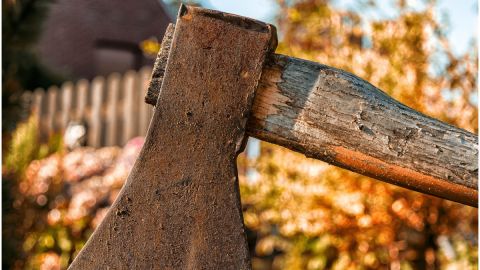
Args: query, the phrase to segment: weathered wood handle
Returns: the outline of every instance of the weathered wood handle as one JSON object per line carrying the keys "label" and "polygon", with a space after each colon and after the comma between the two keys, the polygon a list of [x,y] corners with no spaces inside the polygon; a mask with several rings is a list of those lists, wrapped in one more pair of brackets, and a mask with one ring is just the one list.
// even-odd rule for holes
{"label": "weathered wood handle", "polygon": [[[265,141],[271,142],[337,166],[390,183],[410,189],[477,207],[478,199],[478,139],[476,135],[424,115],[396,101],[371,84],[345,71],[308,61],[277,54],[271,54],[263,71],[254,102],[253,111],[247,127],[247,134]],[[152,76],[152,81],[146,97],[146,102],[155,106],[167,62],[169,45],[175,27],[171,26],[165,36]]]}

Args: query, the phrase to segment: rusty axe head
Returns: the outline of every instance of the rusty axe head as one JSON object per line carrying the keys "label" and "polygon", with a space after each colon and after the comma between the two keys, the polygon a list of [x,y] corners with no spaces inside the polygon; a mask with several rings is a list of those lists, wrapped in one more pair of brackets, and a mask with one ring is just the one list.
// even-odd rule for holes
{"label": "rusty axe head", "polygon": [[250,259],[243,225],[236,166],[236,158],[244,145],[246,124],[266,55],[276,47],[276,35],[274,26],[243,17],[200,8],[181,5],[175,27],[169,27],[163,47],[154,69],[150,88],[157,88],[156,95],[147,95],[147,101],[157,103],[143,149],[126,183],[108,214],[72,264],[71,269],[203,269],[250,269]]}

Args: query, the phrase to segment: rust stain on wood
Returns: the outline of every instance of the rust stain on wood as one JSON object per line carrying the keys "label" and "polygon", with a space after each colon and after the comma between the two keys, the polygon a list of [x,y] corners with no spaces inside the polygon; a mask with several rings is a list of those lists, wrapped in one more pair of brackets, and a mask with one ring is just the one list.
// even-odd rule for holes
{"label": "rust stain on wood", "polygon": [[443,180],[392,164],[389,164],[383,161],[356,151],[345,148],[341,146],[332,147],[335,154],[334,160],[343,167],[359,173],[383,180],[389,183],[401,186],[406,188],[441,197],[448,197],[455,201],[472,206],[477,207],[477,202],[478,194],[477,190],[471,189],[464,186],[447,182]]}

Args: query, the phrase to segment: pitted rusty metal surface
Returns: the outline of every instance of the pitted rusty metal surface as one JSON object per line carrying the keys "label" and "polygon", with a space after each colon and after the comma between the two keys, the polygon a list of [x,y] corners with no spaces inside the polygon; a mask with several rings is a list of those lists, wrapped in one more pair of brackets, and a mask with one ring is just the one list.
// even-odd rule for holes
{"label": "pitted rusty metal surface", "polygon": [[[145,102],[152,105],[156,105],[166,68],[169,54],[174,32],[175,28],[174,24],[170,23],[167,27],[161,44],[161,48],[156,58],[149,86],[145,98]],[[151,90],[156,88],[156,91]]]}
{"label": "pitted rusty metal surface", "polygon": [[246,124],[267,52],[276,44],[275,30],[272,26],[249,19],[192,7],[181,6],[160,93],[144,146],[126,183],[107,216],[72,264],[70,269],[250,269],[250,259],[243,224],[236,166],[236,157],[244,146]]}

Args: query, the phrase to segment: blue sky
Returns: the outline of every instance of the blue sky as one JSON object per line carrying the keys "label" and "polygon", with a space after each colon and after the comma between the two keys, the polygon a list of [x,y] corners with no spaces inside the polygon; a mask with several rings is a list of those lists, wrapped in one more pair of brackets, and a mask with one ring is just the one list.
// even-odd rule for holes
{"label": "blue sky", "polygon": [[[471,40],[476,34],[478,30],[477,18],[478,14],[477,0],[438,0],[437,14],[443,18],[442,14],[446,14],[448,18],[448,37],[452,44],[453,48],[456,53],[462,53],[467,50]],[[278,7],[275,0],[201,0],[200,2],[206,7],[241,15],[272,23],[275,23],[275,17]],[[374,14],[367,14],[370,18],[394,17],[397,11],[391,6],[392,0],[384,0],[379,2],[381,12]],[[334,0],[333,2],[337,7],[349,9],[354,9],[357,1],[353,0]],[[408,0],[411,6],[421,9],[423,0]]]}

